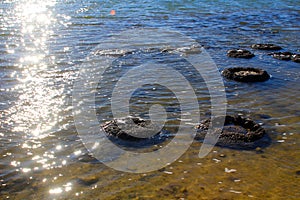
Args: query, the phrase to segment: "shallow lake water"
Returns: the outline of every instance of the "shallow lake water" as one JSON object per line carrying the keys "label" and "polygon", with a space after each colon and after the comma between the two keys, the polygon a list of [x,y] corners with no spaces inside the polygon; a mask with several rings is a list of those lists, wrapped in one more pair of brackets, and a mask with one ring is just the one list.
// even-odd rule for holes
{"label": "shallow lake water", "polygon": [[[256,43],[273,43],[282,46],[283,50],[300,54],[300,2],[291,0],[255,1],[230,0],[200,1],[132,1],[128,2],[87,0],[2,0],[0,4],[0,153],[0,199],[299,199],[300,171],[300,64],[295,62],[277,60],[268,55],[269,51],[251,50],[250,45]],[[195,140],[190,147],[180,158],[161,169],[152,172],[136,174],[117,171],[106,166],[90,155],[82,143],[75,126],[72,101],[74,84],[79,77],[80,67],[102,42],[111,36],[130,29],[145,27],[171,29],[195,40],[206,49],[220,72],[227,67],[257,67],[266,70],[271,76],[269,81],[258,83],[241,83],[223,79],[227,98],[227,115],[240,115],[251,118],[265,129],[269,138],[269,143],[253,150],[234,149],[215,146],[205,158],[199,158],[198,154],[202,143]],[[206,118],[210,112],[210,97],[203,79],[194,75],[189,69],[187,63],[177,57],[168,56],[159,51],[152,51],[126,55],[116,60],[95,92],[95,104],[100,124],[111,118],[109,92],[120,76],[129,68],[133,68],[153,59],[158,62],[171,65],[187,77],[194,89],[200,105],[201,118]],[[174,131],[180,112],[177,101],[171,91],[157,86],[149,85],[135,92],[131,100],[133,113],[145,115],[150,104],[159,103],[165,106],[168,113],[168,129]],[[233,48],[244,48],[252,51],[256,56],[251,59],[227,58],[226,51]]]}

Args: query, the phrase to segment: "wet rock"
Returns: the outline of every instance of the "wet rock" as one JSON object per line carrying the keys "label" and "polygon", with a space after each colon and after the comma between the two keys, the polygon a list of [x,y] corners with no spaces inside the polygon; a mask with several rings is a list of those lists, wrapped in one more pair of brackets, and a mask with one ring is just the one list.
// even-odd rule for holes
{"label": "wet rock", "polygon": [[[141,138],[140,135],[142,131],[143,133],[144,127],[146,127],[150,128],[148,131],[153,133],[154,132],[157,130],[156,127],[151,127],[151,121],[149,120],[145,120],[140,118],[134,117],[127,117],[129,118],[119,119],[115,119],[106,123],[102,125],[102,129],[106,132],[109,137],[113,137],[118,138],[125,140],[134,141],[143,139],[147,139],[145,138]],[[130,134],[126,132],[120,127],[119,126],[120,124],[124,125],[125,129],[126,130],[130,132]],[[154,133],[154,136],[160,134],[160,132],[155,132],[157,133]]]}
{"label": "wet rock", "polygon": [[292,55],[294,55],[290,52],[274,52],[276,53],[272,52],[274,53],[268,54],[270,55],[274,58],[281,60],[290,60],[292,59]]}
{"label": "wet rock", "polygon": [[234,68],[230,68],[223,70],[222,74],[225,78],[241,82],[260,82],[267,81],[270,77],[270,75],[264,70],[257,68],[250,68],[236,67]]}
{"label": "wet rock", "polygon": [[[218,140],[217,145],[222,146],[226,146],[228,147],[245,149],[252,148],[257,148],[256,144],[253,143],[264,137],[266,133],[264,129],[260,125],[256,123],[252,120],[248,118],[244,118],[240,116],[226,116],[225,119],[224,126]],[[212,120],[208,119],[203,121],[196,127],[198,130],[196,136],[196,140],[202,140],[205,138],[206,134]],[[214,131],[220,131],[220,129],[216,129],[212,127],[211,129],[214,133]]]}
{"label": "wet rock", "polygon": [[93,176],[88,176],[84,177],[81,177],[77,179],[77,182],[82,185],[89,186],[98,182],[99,179],[97,177]]}
{"label": "wet rock", "polygon": [[291,56],[291,60],[295,62],[300,63],[300,54],[294,54]]}
{"label": "wet rock", "polygon": [[229,50],[227,53],[228,58],[229,57],[238,58],[247,58],[247,59],[251,58],[255,56],[254,54],[247,50],[241,49],[231,49],[233,50]]}
{"label": "wet rock", "polygon": [[272,44],[255,44],[251,45],[251,48],[261,50],[279,50],[283,49],[279,46]]}
{"label": "wet rock", "polygon": [[95,52],[92,53],[95,55],[104,56],[119,57],[126,55],[129,55],[134,53],[134,51],[132,50],[127,50],[111,49],[100,49]]}
{"label": "wet rock", "polygon": [[168,49],[167,49],[163,49],[162,48],[161,53],[168,53],[172,51]]}

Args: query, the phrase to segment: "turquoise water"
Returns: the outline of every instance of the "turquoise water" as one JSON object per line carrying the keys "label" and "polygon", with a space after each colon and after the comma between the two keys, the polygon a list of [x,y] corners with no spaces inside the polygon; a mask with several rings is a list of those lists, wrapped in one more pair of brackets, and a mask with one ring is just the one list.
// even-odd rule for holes
{"label": "turquoise water", "polygon": [[[252,43],[273,43],[283,47],[283,51],[299,53],[300,5],[299,1],[146,1],[132,1],[128,2],[85,0],[47,0],[43,1],[35,0],[6,0],[0,2],[0,110],[1,114],[0,129],[0,163],[1,199],[156,199],[299,199],[300,141],[300,119],[299,90],[300,76],[299,63],[277,60],[268,55],[265,51],[252,50],[256,56],[249,60],[227,58],[226,51],[232,48],[248,48]],[[167,28],[178,31],[202,44],[214,61],[220,71],[228,67],[238,66],[257,67],[265,69],[272,77],[269,81],[262,83],[240,83],[224,80],[228,104],[228,114],[239,114],[250,117],[263,125],[273,142],[262,150],[244,151],[217,147],[204,159],[198,158],[197,153],[200,143],[196,141],[179,160],[161,170],[145,174],[136,175],[114,171],[90,157],[77,134],[72,113],[72,91],[74,82],[78,76],[80,66],[95,47],[108,37],[129,29],[144,27]],[[192,75],[190,80],[198,89],[198,99],[203,105],[203,114],[209,112],[209,97],[204,84]],[[174,103],[169,93],[157,93],[157,100],[165,104]],[[140,58],[130,56],[121,62],[137,61],[136,65],[150,58],[142,54]],[[143,94],[137,92],[134,101],[138,102],[133,106],[136,111],[144,111],[144,105],[138,103]],[[109,107],[105,103],[110,100],[104,97],[99,100],[99,105],[104,102],[103,113],[109,113]],[[107,79],[112,80],[119,75],[113,72],[108,74]],[[186,64],[179,61],[173,63],[179,68]],[[237,170],[228,174],[225,168]],[[176,113],[176,108],[171,107],[169,112]],[[115,10],[115,15],[110,14],[111,10]],[[103,87],[110,87],[109,83]]]}

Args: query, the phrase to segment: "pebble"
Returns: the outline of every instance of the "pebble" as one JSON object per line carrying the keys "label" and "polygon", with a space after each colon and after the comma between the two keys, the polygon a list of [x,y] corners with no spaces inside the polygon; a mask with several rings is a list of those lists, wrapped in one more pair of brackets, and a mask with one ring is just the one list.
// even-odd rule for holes
{"label": "pebble", "polygon": [[214,163],[218,163],[222,161],[220,160],[215,158],[211,159],[216,162]]}
{"label": "pebble", "polygon": [[263,148],[257,147],[255,150],[257,154],[260,154],[265,152],[261,149]]}
{"label": "pebble", "polygon": [[93,176],[87,176],[89,177],[84,177],[78,178],[77,182],[82,185],[88,186],[93,184],[97,182],[98,182],[99,179],[97,177]]}
{"label": "pebble", "polygon": [[242,192],[234,190],[230,190],[228,191],[236,194],[241,194]]}
{"label": "pebble", "polygon": [[225,173],[232,173],[238,171],[235,169],[231,169],[225,168]]}

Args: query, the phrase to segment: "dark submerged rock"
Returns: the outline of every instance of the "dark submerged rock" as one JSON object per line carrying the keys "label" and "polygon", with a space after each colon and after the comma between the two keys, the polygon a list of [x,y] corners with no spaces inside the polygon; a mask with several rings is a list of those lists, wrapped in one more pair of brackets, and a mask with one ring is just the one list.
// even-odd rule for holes
{"label": "dark submerged rock", "polygon": [[227,55],[228,57],[239,58],[247,58],[247,59],[251,58],[255,56],[254,54],[247,50],[241,49],[234,49],[227,51]]}
{"label": "dark submerged rock", "polygon": [[290,60],[292,59],[292,55],[294,55],[290,52],[274,52],[276,53],[272,52],[274,53],[268,54],[270,55],[274,58],[281,60]]}
{"label": "dark submerged rock", "polygon": [[85,154],[83,156],[82,154],[79,158],[78,156],[78,160],[81,162],[90,163],[99,163],[99,160],[98,160],[91,155]]}
{"label": "dark submerged rock", "polygon": [[272,44],[255,44],[251,45],[252,50],[253,49],[264,50],[279,50],[283,49],[279,46]]}
{"label": "dark submerged rock", "polygon": [[267,81],[270,77],[270,75],[265,71],[261,69],[257,68],[250,68],[237,67],[233,68],[230,68],[223,70],[222,74],[225,78],[241,82],[260,82]]}
{"label": "dark submerged rock", "polygon": [[[265,130],[258,124],[249,118],[244,118],[240,116],[226,116],[225,119],[224,126],[218,141],[217,144],[219,146],[241,149],[255,149],[260,146],[263,146],[267,144],[265,141],[260,141],[266,134]],[[205,138],[206,134],[212,120],[208,119],[203,121],[196,127],[197,133],[195,138],[198,140],[202,140]],[[212,129],[214,132],[213,126]]]}

